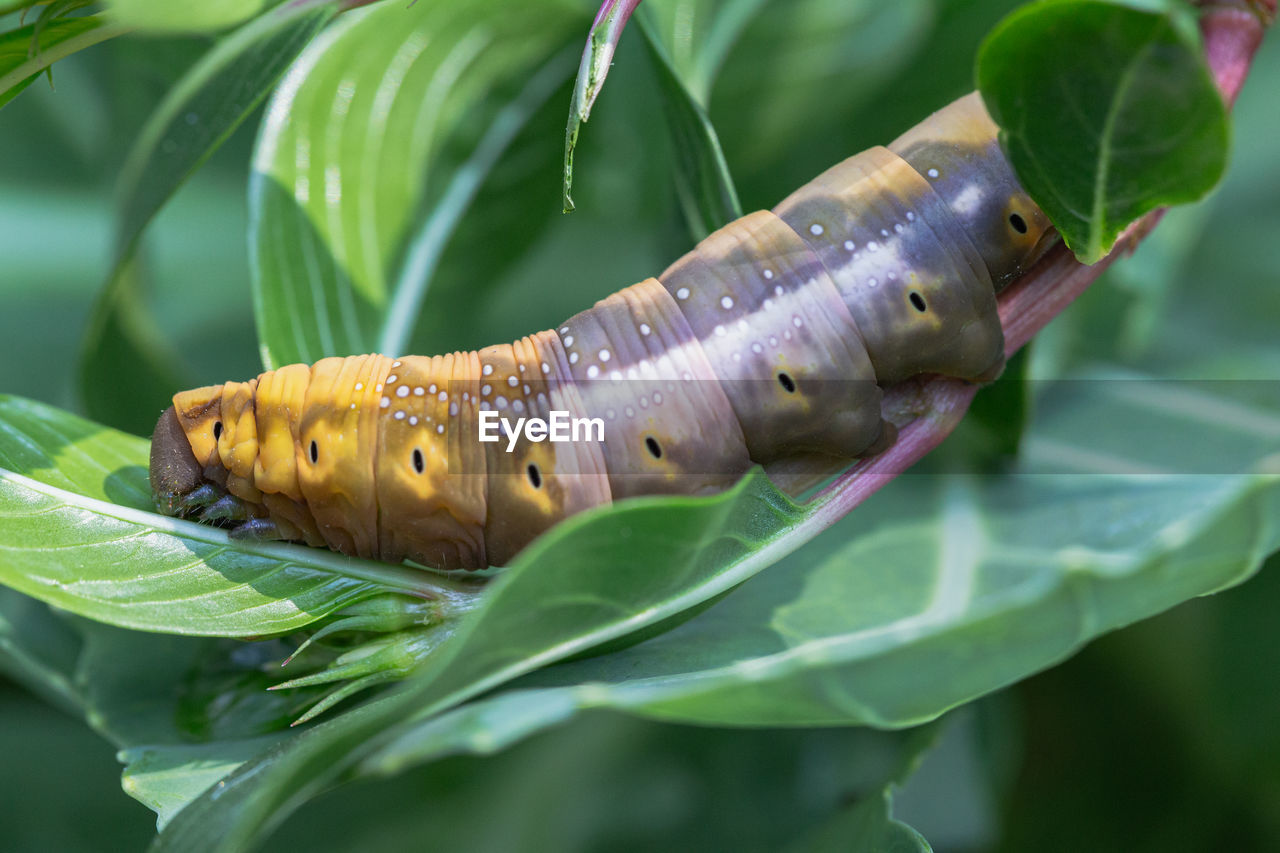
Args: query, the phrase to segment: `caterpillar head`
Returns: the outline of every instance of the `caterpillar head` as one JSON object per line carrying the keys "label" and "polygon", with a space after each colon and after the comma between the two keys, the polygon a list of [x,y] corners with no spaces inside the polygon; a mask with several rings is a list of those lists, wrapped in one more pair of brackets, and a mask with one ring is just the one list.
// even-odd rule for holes
{"label": "caterpillar head", "polygon": [[977,92],[950,104],[893,142],[889,147],[929,181],[930,185],[944,200],[986,264],[997,292],[1026,270],[1055,243],[1058,235],[1045,215],[1022,188],[998,143],[998,128],[988,114]]}
{"label": "caterpillar head", "polygon": [[188,514],[187,498],[207,482],[206,469],[216,454],[221,430],[221,385],[184,392],[175,397],[175,405],[168,408],[161,416],[152,437],[150,460],[150,481],[159,511],[167,515],[175,516]]}

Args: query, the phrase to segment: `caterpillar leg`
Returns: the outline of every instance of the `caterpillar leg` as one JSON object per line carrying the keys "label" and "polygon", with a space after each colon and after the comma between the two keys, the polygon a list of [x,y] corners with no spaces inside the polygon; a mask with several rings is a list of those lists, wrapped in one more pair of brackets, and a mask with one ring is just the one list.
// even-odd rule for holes
{"label": "caterpillar leg", "polygon": [[152,440],[150,473],[158,509],[164,514],[179,517],[192,517],[207,523],[244,522],[255,514],[249,503],[227,492],[224,470],[221,482],[209,477],[209,469],[216,466],[202,466],[195,457],[178,421],[174,408],[170,407],[160,418]]}
{"label": "caterpillar leg", "polygon": [[198,487],[191,492],[177,499],[176,509],[177,515],[184,516],[193,514],[197,511],[213,504],[226,495],[226,491],[207,483]]}
{"label": "caterpillar leg", "polygon": [[287,536],[273,520],[265,518],[251,518],[230,530],[230,536],[234,539],[249,541],[269,541],[290,540],[294,537]]}
{"label": "caterpillar leg", "polygon": [[212,523],[227,521],[242,521],[246,522],[250,520],[250,510],[246,502],[230,494],[225,494],[200,512],[198,517],[201,522]]}

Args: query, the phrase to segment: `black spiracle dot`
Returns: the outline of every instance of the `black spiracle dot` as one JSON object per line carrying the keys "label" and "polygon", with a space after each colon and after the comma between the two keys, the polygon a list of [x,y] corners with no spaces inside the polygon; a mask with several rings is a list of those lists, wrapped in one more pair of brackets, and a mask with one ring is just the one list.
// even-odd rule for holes
{"label": "black spiracle dot", "polygon": [[1012,228],[1019,234],[1026,234],[1028,230],[1027,222],[1017,213],[1014,213],[1009,216],[1009,222]]}
{"label": "black spiracle dot", "polygon": [[910,291],[909,300],[914,308],[919,312],[924,313],[927,309],[925,301],[922,295],[916,291]]}
{"label": "black spiracle dot", "polygon": [[797,387],[793,379],[788,373],[782,372],[777,374],[777,378],[782,387],[789,393],[795,393]]}
{"label": "black spiracle dot", "polygon": [[212,431],[215,441],[219,440],[223,432],[223,425],[221,421],[216,421],[213,425]]}
{"label": "black spiracle dot", "polygon": [[318,446],[316,440],[311,440],[309,447],[309,453],[312,464],[318,463]]}
{"label": "black spiracle dot", "polygon": [[645,445],[648,451],[653,458],[658,459],[662,458],[662,448],[656,439],[651,436],[645,437]]}
{"label": "black spiracle dot", "polygon": [[424,473],[425,467],[425,462],[421,449],[415,448],[412,455],[412,461],[413,467],[416,473],[420,474]]}
{"label": "black spiracle dot", "polygon": [[536,464],[529,464],[527,467],[527,475],[531,485],[535,489],[540,489],[542,484],[542,477],[539,469]]}

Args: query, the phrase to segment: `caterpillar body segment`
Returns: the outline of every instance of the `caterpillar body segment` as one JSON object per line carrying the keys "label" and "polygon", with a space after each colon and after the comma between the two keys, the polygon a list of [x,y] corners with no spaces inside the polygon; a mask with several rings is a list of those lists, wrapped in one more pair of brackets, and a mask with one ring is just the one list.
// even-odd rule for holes
{"label": "caterpillar body segment", "polygon": [[[873,148],[834,166],[769,210],[749,214],[708,236],[660,275],[614,293],[556,328],[476,352],[431,357],[366,355],[284,367],[250,380],[178,393],[157,426],[152,445],[152,483],[161,512],[237,524],[239,535],[300,541],[362,556],[455,569],[502,565],[546,528],[583,509],[634,495],[713,492],[729,486],[754,463],[779,466],[810,458],[845,460],[878,452],[893,442],[894,428],[881,415],[882,386],[928,371],[977,381],[994,377],[1002,365],[1003,340],[994,294],[1035,260],[1052,237],[1049,222],[1018,185],[996,142],[996,131],[975,93],[945,108],[886,147]],[[598,438],[550,442],[528,432],[480,441],[486,420],[552,419],[557,412],[600,427]]]}

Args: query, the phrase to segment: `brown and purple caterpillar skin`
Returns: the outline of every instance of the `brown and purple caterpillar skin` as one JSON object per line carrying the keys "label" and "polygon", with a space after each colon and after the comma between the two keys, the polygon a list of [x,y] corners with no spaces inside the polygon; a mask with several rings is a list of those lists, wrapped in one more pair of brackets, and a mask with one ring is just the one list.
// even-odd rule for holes
{"label": "brown and purple caterpillar skin", "polygon": [[[180,392],[159,420],[152,443],[151,482],[161,512],[234,525],[233,536],[300,541],[363,557],[453,569],[502,565],[538,535],[574,512],[635,495],[713,492],[728,487],[750,467],[817,455],[843,461],[877,453],[895,440],[881,410],[882,387],[924,372],[980,381],[994,378],[1003,366],[1003,337],[994,296],[1041,254],[1054,235],[1048,220],[1020,187],[997,142],[997,131],[975,93],[939,111],[888,146],[869,149],[831,168],[769,210],[752,213],[717,230],[662,273],[612,295],[553,329],[481,350],[433,357],[365,355],[283,367],[250,380]],[[604,441],[528,441],[479,442],[480,413],[487,409],[509,418],[548,417],[552,409],[604,421]]]}

